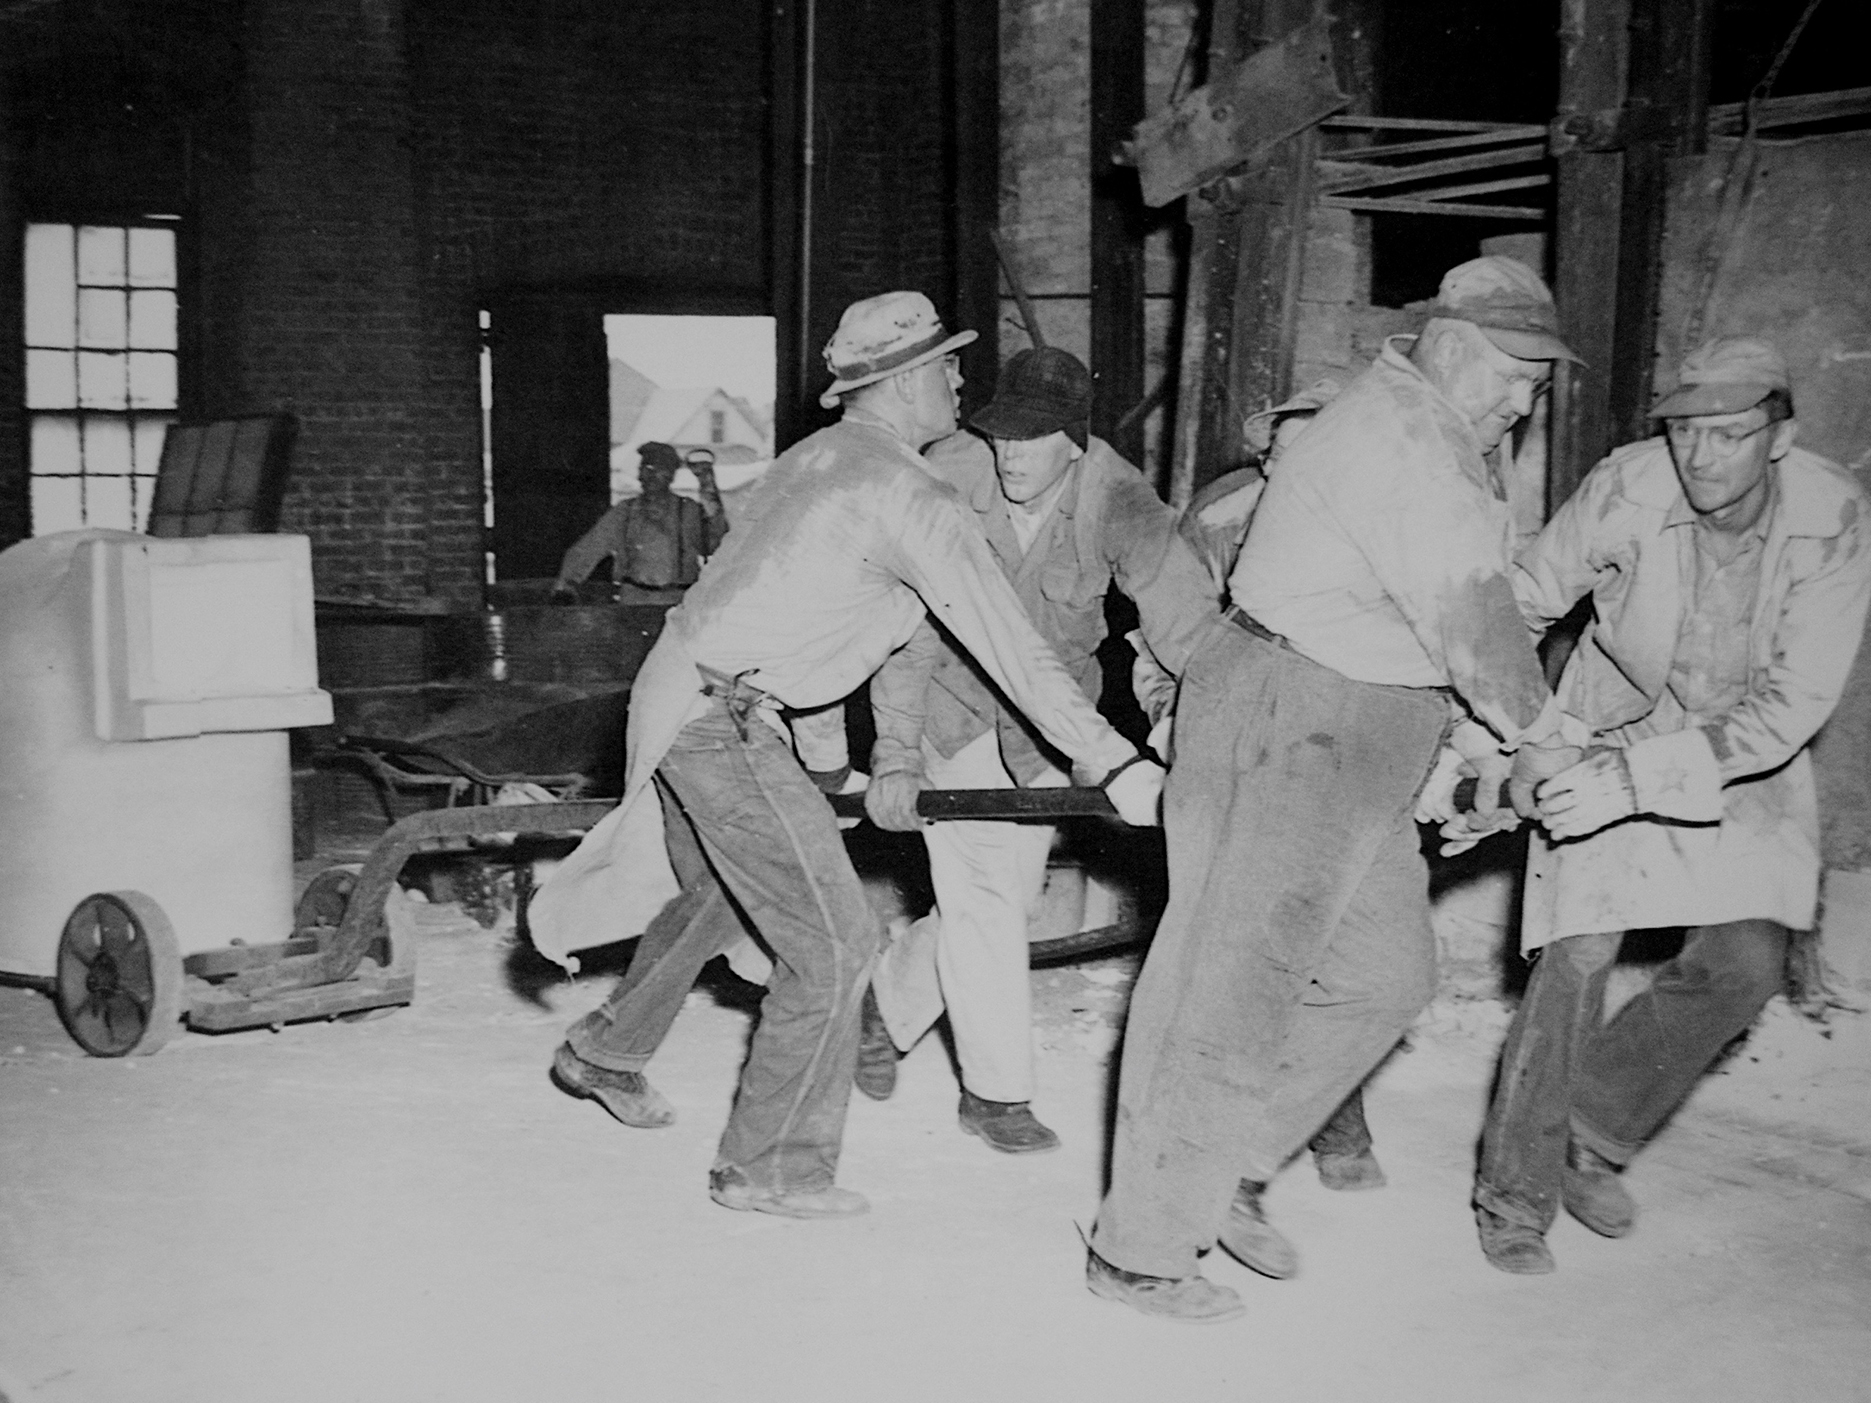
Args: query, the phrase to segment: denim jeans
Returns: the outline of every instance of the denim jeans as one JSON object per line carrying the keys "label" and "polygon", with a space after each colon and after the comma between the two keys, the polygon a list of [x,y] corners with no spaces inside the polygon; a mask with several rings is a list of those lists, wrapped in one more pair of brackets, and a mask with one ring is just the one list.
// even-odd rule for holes
{"label": "denim jeans", "polygon": [[[833,1183],[856,1061],[860,1004],[881,934],[825,798],[807,777],[785,742],[757,719],[740,725],[719,700],[706,714],[684,727],[658,767],[658,780],[681,813],[669,850],[685,892],[670,905],[679,907],[651,954],[638,988],[686,989],[703,962],[719,950],[728,925],[719,902],[730,896],[773,956],[774,966],[715,1166],[738,1168],[757,1189],[811,1191]],[[585,1046],[602,1048],[608,1042],[590,1018],[581,1023]],[[703,860],[697,867],[682,845],[685,825]]]}
{"label": "denim jeans", "polygon": [[614,1071],[640,1072],[647,1066],[666,1037],[703,966],[738,940],[747,930],[722,885],[714,879],[696,833],[665,780],[660,775],[655,778],[663,810],[666,847],[681,893],[665,905],[639,938],[624,976],[604,1003],[570,1027],[566,1040],[579,1060]]}
{"label": "denim jeans", "polygon": [[1606,982],[1624,932],[1564,937],[1541,950],[1504,1044],[1499,1076],[1485,1125],[1475,1202],[1502,1217],[1544,1233],[1556,1218],[1568,1144],[1573,1137],[1615,1163],[1627,1163],[1672,1114],[1724,1046],[1750,1025],[1768,999],[1782,987],[1787,931],[1769,920],[1749,920],[1689,929],[1682,952],[1659,969],[1650,987],[1626,1003],[1607,1024],[1602,1018]]}
{"label": "denim jeans", "polygon": [[1183,679],[1174,741],[1177,759],[1164,791],[1171,897],[1135,989],[1125,1037],[1110,1186],[1091,1241],[1100,1257],[1125,1270],[1166,1277],[1186,1277],[1215,1240],[1238,1179],[1265,1181],[1321,1127],[1396,1041],[1433,993],[1434,957],[1424,864],[1412,809],[1447,726],[1448,701],[1438,692],[1357,682],[1238,628],[1217,628],[1202,642]]}

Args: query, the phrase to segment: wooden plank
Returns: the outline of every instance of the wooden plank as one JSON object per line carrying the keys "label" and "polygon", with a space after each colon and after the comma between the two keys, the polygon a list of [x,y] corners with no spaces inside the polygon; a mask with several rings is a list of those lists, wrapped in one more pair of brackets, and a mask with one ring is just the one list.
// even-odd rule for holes
{"label": "wooden plank", "polygon": [[1331,207],[1366,213],[1394,213],[1440,215],[1545,222],[1549,216],[1549,211],[1538,207],[1484,204],[1466,204],[1399,197],[1385,198],[1349,196],[1322,197],[1321,203]]}
{"label": "wooden plank", "polygon": [[1267,154],[1274,145],[1345,106],[1350,98],[1338,87],[1334,71],[1329,23],[1322,15],[1290,31],[1167,110],[1137,125],[1132,147],[1146,204],[1158,208],[1239,166]]}
{"label": "wooden plank", "polygon": [[1426,201],[1442,201],[1462,199],[1468,196],[1495,193],[1511,190],[1545,187],[1552,183],[1551,173],[1540,173],[1493,181],[1470,183],[1422,191],[1410,192],[1410,197]]}
{"label": "wooden plank", "polygon": [[1520,129],[1513,129],[1516,134],[1494,131],[1383,145],[1369,145],[1330,152],[1325,159],[1336,163],[1364,165],[1375,159],[1497,145],[1507,141],[1523,142],[1537,140],[1545,147],[1545,131],[1536,128],[1537,136],[1528,136]]}
{"label": "wooden plank", "polygon": [[1539,125],[1379,116],[1362,114],[1339,114],[1324,119],[1319,125],[1326,130],[1408,130],[1510,134],[1525,139],[1545,136],[1546,128]]}
{"label": "wooden plank", "polygon": [[292,957],[315,954],[318,948],[316,938],[304,937],[270,944],[226,947],[197,952],[184,957],[183,964],[185,973],[205,979],[223,977]]}
{"label": "wooden plank", "polygon": [[[1822,93],[1804,94],[1769,99],[1758,106],[1757,127],[1762,129],[1871,114],[1871,86]],[[1740,135],[1745,127],[1746,103],[1727,103],[1708,108],[1708,129],[1713,134]]]}
{"label": "wooden plank", "polygon": [[1322,182],[1321,193],[1337,193],[1437,178],[1507,165],[1523,164],[1546,159],[1546,147],[1543,143],[1519,145],[1498,151],[1477,153],[1393,168],[1378,169],[1352,176],[1334,176]]}
{"label": "wooden plank", "polygon": [[1091,0],[1090,221],[1092,429],[1132,463],[1142,464],[1144,447],[1143,422],[1122,423],[1127,411],[1143,397],[1145,376],[1145,325],[1144,208],[1136,170],[1112,162],[1112,152],[1145,114],[1145,0]]}

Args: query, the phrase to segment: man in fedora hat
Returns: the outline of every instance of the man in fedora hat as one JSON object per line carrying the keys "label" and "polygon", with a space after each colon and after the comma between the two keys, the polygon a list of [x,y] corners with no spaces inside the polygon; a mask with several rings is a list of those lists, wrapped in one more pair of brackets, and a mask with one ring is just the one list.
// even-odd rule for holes
{"label": "man in fedora hat", "polygon": [[[1523,907],[1523,947],[1536,962],[1508,1034],[1484,1137],[1475,1198],[1482,1250],[1496,1268],[1521,1275],[1554,1270],[1544,1236],[1562,1206],[1594,1232],[1617,1238],[1632,1229],[1636,1210],[1618,1175],[1783,982],[1789,935],[1814,926],[1819,872],[1818,820],[1808,745],[1839,699],[1861,638],[1871,586],[1867,496],[1846,470],[1794,446],[1796,428],[1786,362],[1773,346],[1756,338],[1720,338],[1694,350],[1682,364],[1678,386],[1651,409],[1664,433],[1617,450],[1595,468],[1518,560],[1513,581],[1527,620],[1542,632],[1590,593],[1594,620],[1569,658],[1558,689],[1566,708],[1591,726],[1591,754],[1538,789],[1542,835],[1531,841]],[[1685,945],[1609,1022],[1600,1024],[1607,976],[1627,929],[1686,927]]]}
{"label": "man in fedora hat", "polygon": [[613,582],[651,591],[685,588],[697,579],[702,563],[716,550],[727,529],[726,516],[709,459],[696,458],[691,461],[701,495],[699,503],[676,495],[671,486],[682,463],[674,447],[663,442],[646,442],[639,448],[639,494],[616,503],[565,553],[553,589],[554,599],[576,600],[578,587],[607,556],[611,561]]}
{"label": "man in fedora hat", "polygon": [[[856,1084],[880,1100],[894,1088],[898,1048],[908,1049],[947,1011],[961,1072],[960,1125],[995,1150],[1016,1154],[1053,1149],[1060,1141],[1034,1114],[1027,925],[1041,892],[1055,829],[1047,824],[986,821],[924,824],[914,809],[920,788],[977,789],[1066,785],[1069,765],[1019,713],[1010,709],[952,638],[926,626],[872,679],[871,698],[877,731],[866,810],[882,828],[924,831],[936,908],[893,940],[880,958],[866,1005]],[[1180,669],[1196,635],[1216,613],[1200,567],[1175,533],[1175,516],[1133,466],[1089,431],[1093,379],[1084,364],[1064,349],[1043,346],[1018,352],[1001,371],[994,400],[972,417],[971,428],[935,443],[925,454],[931,473],[959,494],[1030,619],[1091,702],[1102,690],[1097,648],[1106,635],[1105,598],[1113,582],[1137,604],[1143,632],[1160,656]]]}
{"label": "man in fedora hat", "polygon": [[1453,697],[1507,749],[1559,748],[1563,725],[1508,582],[1511,519],[1488,456],[1568,350],[1558,336],[1551,295],[1533,272],[1510,260],[1483,257],[1449,271],[1424,329],[1406,355],[1396,339],[1295,438],[1267,485],[1228,583],[1227,622],[1206,632],[1182,676],[1165,804],[1170,899],[1133,994],[1124,1046],[1110,1188],[1092,1233],[1087,1278],[1093,1292],[1148,1313],[1189,1320],[1227,1320],[1245,1311],[1237,1292],[1198,1274],[1198,1256],[1217,1241],[1265,1274],[1291,1275],[1297,1258],[1260,1210],[1263,1186],[1387,1053],[1434,992],[1434,945],[1415,813],[1449,727]]}
{"label": "man in fedora hat", "polygon": [[[846,775],[810,776],[793,751],[780,712],[822,709],[845,697],[916,632],[926,613],[936,616],[1088,783],[1101,783],[1125,820],[1153,823],[1162,774],[1102,719],[1031,625],[964,504],[929,477],[916,450],[954,430],[960,374],[954,355],[975,333],[947,334],[926,296],[897,291],[852,304],[824,351],[834,381],[821,402],[843,404],[843,419],[780,454],[756,488],[747,521],[729,536],[669,620],[632,686],[624,799],[542,886],[529,911],[534,945],[569,966],[573,950],[636,936],[661,911],[642,984],[684,986],[718,950],[736,908],[774,957],[762,1011],[708,1185],[723,1206],[804,1218],[852,1215],[869,1207],[863,1196],[834,1183],[857,1048],[860,999],[868,981],[879,933],[823,790],[841,788]],[[641,1075],[651,1050],[621,1011],[628,989],[573,1026],[552,1067],[562,1089],[595,1100],[628,1123],[656,1123],[670,1114]]]}

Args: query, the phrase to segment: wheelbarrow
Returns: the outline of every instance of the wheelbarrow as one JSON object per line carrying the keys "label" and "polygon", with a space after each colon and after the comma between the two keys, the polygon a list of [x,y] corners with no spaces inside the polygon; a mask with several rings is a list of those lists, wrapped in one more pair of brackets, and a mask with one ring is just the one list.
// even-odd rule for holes
{"label": "wheelbarrow", "polygon": [[[229,981],[229,992],[276,998],[293,988],[312,990],[347,980],[390,940],[383,907],[405,866],[420,854],[449,851],[487,855],[491,846],[504,842],[525,853],[543,838],[567,839],[593,828],[616,804],[616,799],[576,799],[541,803],[443,807],[413,814],[396,821],[379,839],[360,867],[331,867],[317,877],[301,902],[301,915],[318,948],[274,947]],[[1048,821],[1089,816],[1117,821],[1104,791],[1093,788],[926,790],[918,799],[918,812],[930,820],[977,819]],[[1133,911],[1113,924],[1032,942],[1029,959],[1036,964],[1076,958],[1133,944],[1148,933]],[[862,794],[833,797],[833,811],[843,818],[864,817]],[[526,888],[521,885],[522,921]]]}

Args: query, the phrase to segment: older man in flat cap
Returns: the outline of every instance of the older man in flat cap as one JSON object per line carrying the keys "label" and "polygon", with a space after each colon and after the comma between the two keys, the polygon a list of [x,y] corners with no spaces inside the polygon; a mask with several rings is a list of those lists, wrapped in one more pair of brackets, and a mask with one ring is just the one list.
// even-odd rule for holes
{"label": "older man in flat cap", "polygon": [[[860,1007],[880,936],[825,796],[845,775],[811,776],[796,756],[779,713],[826,708],[851,692],[933,615],[1088,782],[1100,782],[1126,820],[1153,823],[1163,773],[1107,724],[1033,628],[964,504],[927,474],[916,450],[956,429],[957,352],[975,333],[947,334],[926,296],[898,291],[852,304],[824,352],[833,380],[820,403],[843,406],[843,419],[782,453],[756,488],[747,523],[730,534],[669,620],[632,686],[624,800],[542,887],[530,910],[533,940],[543,953],[571,965],[570,951],[630,937],[658,918],[642,984],[682,983],[719,950],[736,906],[774,957],[762,1013],[709,1181],[710,1196],[725,1207],[803,1218],[844,1216],[866,1211],[865,1197],[834,1183],[856,1055]],[[561,1088],[596,1101],[630,1124],[661,1120],[641,1071],[654,1047],[622,1012],[633,993],[629,980],[611,1001],[574,1025],[552,1064]]]}
{"label": "older man in flat cap", "polygon": [[1489,455],[1568,350],[1558,336],[1551,296],[1533,272],[1509,259],[1483,257],[1449,271],[1425,328],[1407,355],[1394,344],[1313,419],[1269,479],[1229,582],[1228,619],[1205,634],[1183,675],[1164,807],[1171,897],[1134,993],[1125,1040],[1111,1182],[1090,1243],[1089,1288],[1146,1313],[1188,1320],[1225,1320],[1245,1310],[1237,1292],[1198,1274],[1198,1255],[1215,1242],[1264,1273],[1290,1276],[1297,1260],[1260,1211],[1261,1189],[1388,1051],[1433,993],[1434,947],[1415,813],[1459,700],[1502,748],[1555,751],[1529,772],[1556,773],[1563,726],[1508,581],[1512,521]]}
{"label": "older man in flat cap", "polygon": [[[1529,852],[1522,945],[1537,962],[1508,1036],[1483,1143],[1476,1198],[1481,1247],[1493,1266],[1520,1275],[1554,1270],[1544,1236],[1562,1206],[1594,1232],[1617,1238],[1632,1228],[1636,1211],[1617,1174],[1671,1115],[1715,1057],[1782,985],[1789,934],[1814,926],[1819,873],[1817,809],[1807,746],[1838,701],[1862,634],[1871,587],[1866,494],[1840,466],[1798,448],[1787,366],[1773,346],[1752,337],[1713,340],[1685,358],[1677,387],[1652,408],[1663,435],[1619,449],[1597,466],[1518,560],[1513,582],[1528,622],[1543,631],[1590,593],[1595,618],[1568,662],[1559,689],[1567,710],[1591,725],[1593,753],[1539,788],[1542,825]],[[1647,987],[1601,1026],[1606,979],[1626,930],[1684,927],[1685,944]]]}

